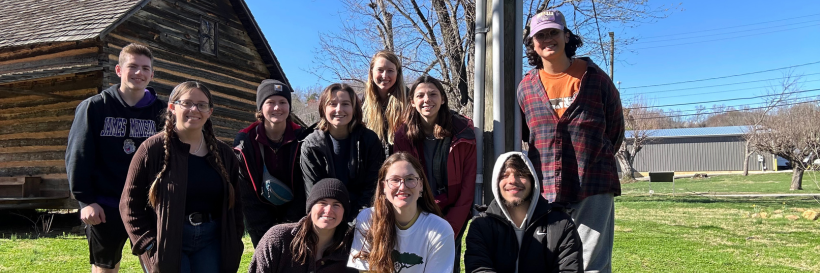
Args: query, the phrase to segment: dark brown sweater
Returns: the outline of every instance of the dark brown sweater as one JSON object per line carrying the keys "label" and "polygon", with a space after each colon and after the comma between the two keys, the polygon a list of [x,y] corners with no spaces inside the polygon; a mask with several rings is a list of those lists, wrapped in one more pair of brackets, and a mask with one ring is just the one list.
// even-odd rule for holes
{"label": "dark brown sweater", "polygon": [[[267,231],[260,241],[252,258],[248,272],[253,273],[318,273],[325,272],[329,273],[346,272],[358,272],[357,270],[346,267],[352,239],[352,232],[349,232],[345,238],[345,246],[314,262],[309,262],[302,264],[294,261],[290,246],[298,230],[299,223],[304,220],[304,218],[297,223],[289,223],[276,225]],[[343,223],[338,228],[342,228],[347,225]]]}
{"label": "dark brown sweater", "polygon": [[[189,145],[181,142],[174,133],[170,143],[171,154],[167,172],[158,188],[160,201],[156,208],[151,208],[148,203],[148,192],[157,174],[162,168],[165,151],[163,146],[164,134],[158,134],[145,140],[135,153],[131,163],[119,205],[122,219],[132,244],[132,253],[139,256],[141,262],[148,267],[150,272],[180,272],[180,267],[183,225],[185,220],[185,210],[188,168]],[[219,156],[230,176],[230,186],[234,188],[235,196],[235,206],[229,210],[229,191],[227,183],[223,189],[224,194],[220,222],[221,240],[221,265],[220,272],[237,272],[244,246],[241,240],[244,230],[238,184],[238,174],[239,166],[230,146],[218,141]],[[217,163],[208,155],[208,162],[214,169],[219,170]],[[155,244],[147,253],[145,249],[151,243]]]}

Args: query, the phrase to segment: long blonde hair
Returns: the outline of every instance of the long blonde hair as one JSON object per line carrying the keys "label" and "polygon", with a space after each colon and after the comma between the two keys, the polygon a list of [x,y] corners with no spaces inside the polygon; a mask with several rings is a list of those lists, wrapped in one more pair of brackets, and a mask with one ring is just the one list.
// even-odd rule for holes
{"label": "long blonde hair", "polygon": [[[391,51],[382,50],[376,53],[371,60],[370,63],[367,82],[365,88],[363,107],[363,120],[367,128],[371,129],[376,133],[383,144],[393,144],[394,133],[396,128],[402,117],[403,112],[408,103],[408,99],[402,71],[402,67],[400,59]],[[373,80],[373,68],[376,60],[381,57],[384,58],[394,64],[397,68],[395,82],[388,92],[388,100],[386,109],[383,111],[379,103],[378,88]]]}
{"label": "long blonde hair", "polygon": [[[155,179],[149,189],[148,199],[150,206],[156,208],[160,201],[158,195],[159,185],[165,181],[161,178],[168,172],[168,165],[170,160],[171,146],[170,148],[172,134],[174,133],[175,119],[174,115],[166,108],[164,129],[162,133],[164,137],[164,143],[163,141],[164,150],[163,167],[157,174]],[[230,178],[221,158],[218,145],[219,141],[215,136],[211,119],[209,118],[203,126],[203,132],[205,141],[209,152],[208,157],[213,158],[219,167],[219,171],[224,182],[229,184],[228,188],[229,208],[233,208],[235,201],[235,194],[232,186],[230,186]],[[189,92],[194,89],[198,89],[202,91],[208,99],[210,105],[213,107],[213,101],[212,96],[208,88],[204,85],[195,81],[186,81],[176,86],[172,92],[172,97],[169,97],[169,103],[172,103],[180,98],[184,94]]]}

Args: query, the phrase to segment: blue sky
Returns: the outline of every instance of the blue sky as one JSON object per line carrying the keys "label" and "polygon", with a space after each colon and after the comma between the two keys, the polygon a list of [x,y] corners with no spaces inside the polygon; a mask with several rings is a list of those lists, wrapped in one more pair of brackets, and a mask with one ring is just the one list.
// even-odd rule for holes
{"label": "blue sky", "polygon": [[[650,104],[665,109],[692,110],[695,102],[730,99],[765,95],[767,86],[780,84],[778,80],[786,70],[782,70],[680,84],[662,85],[672,83],[743,74],[810,63],[814,64],[793,68],[794,75],[803,74],[801,90],[820,89],[820,1],[812,0],[778,1],[734,1],[649,1],[653,5],[679,5],[683,10],[672,13],[669,17],[653,23],[646,23],[634,28],[612,27],[617,37],[633,36],[641,39],[616,56],[615,81],[619,81],[623,100],[628,101],[637,94],[642,94]],[[246,0],[294,88],[329,84],[319,81],[312,73],[314,54],[318,51],[319,33],[339,31],[338,23],[344,10],[339,0],[320,0],[286,1],[282,0]],[[759,106],[764,101],[758,98],[702,104],[708,108],[714,104]],[[799,98],[820,96],[820,90],[797,93],[792,95]],[[594,61],[603,67],[603,59]],[[653,87],[633,88],[648,85],[661,85]],[[671,104],[686,104],[677,106],[663,106]]]}

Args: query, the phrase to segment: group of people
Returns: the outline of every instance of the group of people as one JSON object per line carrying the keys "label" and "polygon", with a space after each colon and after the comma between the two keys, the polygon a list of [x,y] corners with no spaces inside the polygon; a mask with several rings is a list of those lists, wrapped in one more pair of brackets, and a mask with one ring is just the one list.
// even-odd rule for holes
{"label": "group of people", "polygon": [[364,93],[360,98],[351,86],[340,82],[327,86],[319,96],[319,122],[309,127],[299,126],[292,115],[291,86],[276,80],[263,80],[256,89],[256,121],[237,133],[232,147],[216,138],[214,123],[231,123],[210,118],[216,108],[210,89],[200,82],[186,81],[174,87],[166,103],[148,86],[153,77],[153,55],[148,47],[132,43],[122,49],[115,70],[121,81],[78,105],[69,135],[65,162],[71,190],[80,205],[80,219],[85,222],[92,272],[117,272],[126,239],[146,272],[238,272],[244,246],[241,239],[247,231],[255,250],[247,272],[459,272],[462,238],[466,246],[463,260],[466,272],[610,272],[614,224],[614,196],[621,194],[613,157],[625,134],[618,93],[608,76],[589,59],[573,57],[583,42],[567,28],[562,13],[550,10],[534,16],[525,43],[530,64],[534,66],[519,85],[517,95],[524,117],[530,151],[505,153],[496,160],[491,178],[494,199],[489,206],[473,207],[476,182],[476,144],[472,121],[450,109],[444,84],[429,75],[420,76],[408,88],[403,79],[401,60],[391,51],[379,51],[372,57]]}

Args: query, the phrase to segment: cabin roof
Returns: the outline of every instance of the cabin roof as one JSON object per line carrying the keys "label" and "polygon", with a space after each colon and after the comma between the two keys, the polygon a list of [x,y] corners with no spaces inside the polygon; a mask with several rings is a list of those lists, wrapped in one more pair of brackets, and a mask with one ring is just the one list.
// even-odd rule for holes
{"label": "cabin roof", "polygon": [[[13,4],[5,5],[0,11],[0,48],[13,47],[53,42],[76,41],[94,38],[105,35],[122,22],[145,6],[151,0],[70,0],[56,1],[34,0],[15,0]],[[269,70],[272,78],[283,80],[286,84],[290,84],[273,52],[244,0],[230,0],[233,8]]]}
{"label": "cabin roof", "polygon": [[135,9],[149,0],[75,0],[55,1],[33,0],[16,0],[13,4],[5,5],[0,11],[0,47],[18,46],[41,43],[67,41],[77,41],[96,37],[109,27],[127,15],[129,11]]}

